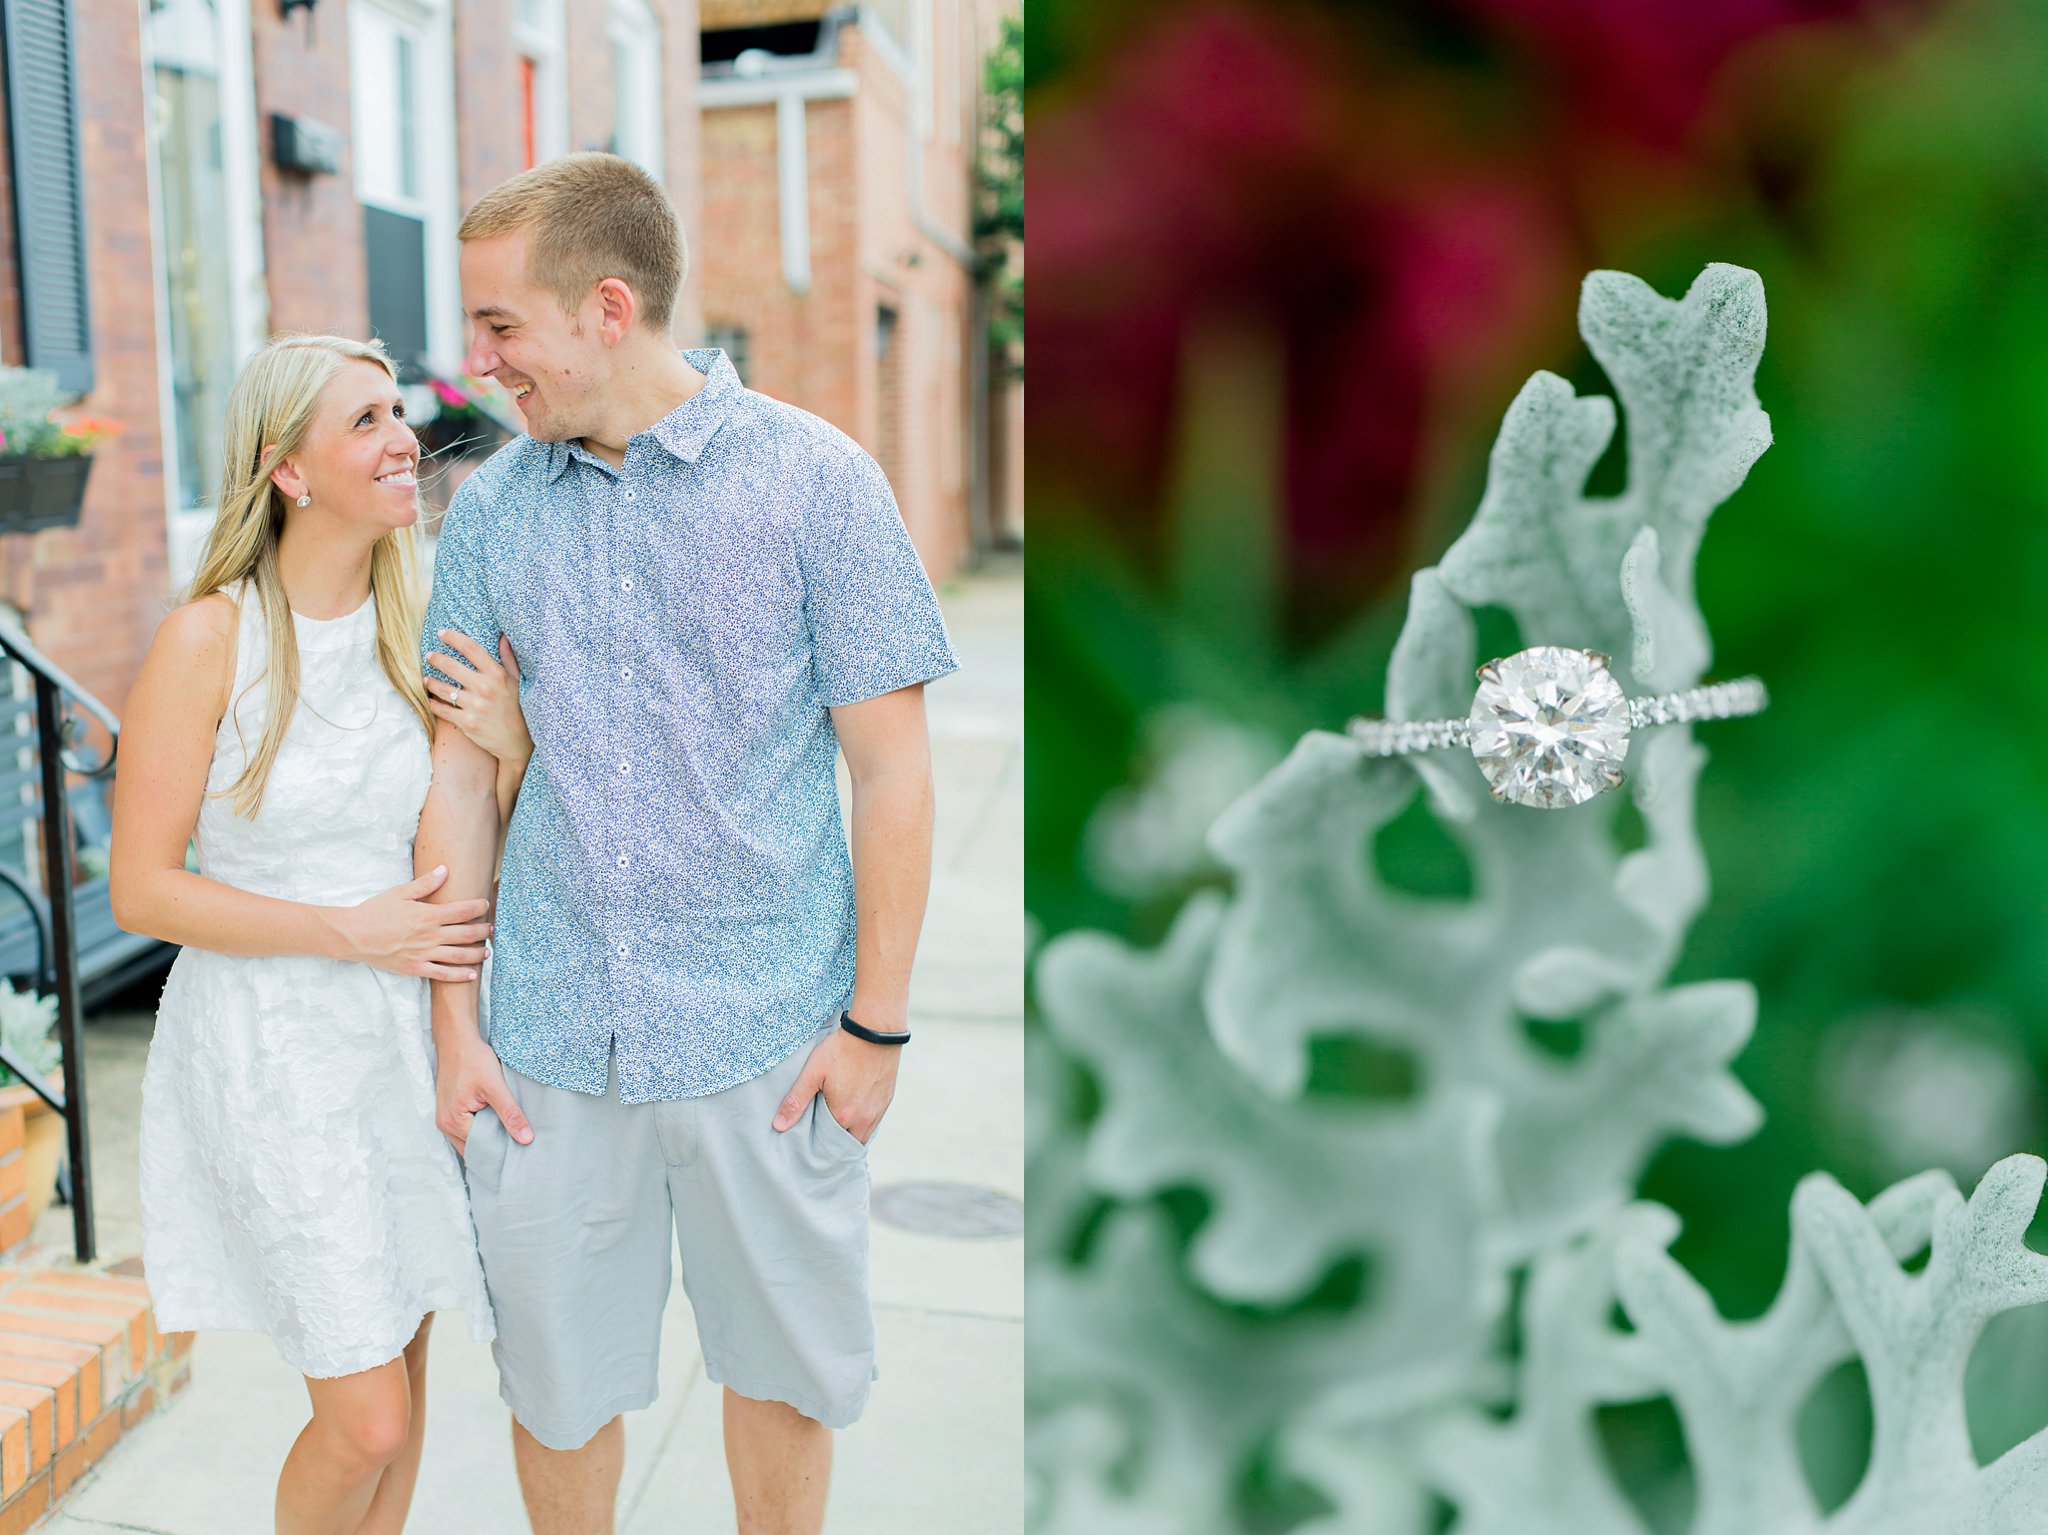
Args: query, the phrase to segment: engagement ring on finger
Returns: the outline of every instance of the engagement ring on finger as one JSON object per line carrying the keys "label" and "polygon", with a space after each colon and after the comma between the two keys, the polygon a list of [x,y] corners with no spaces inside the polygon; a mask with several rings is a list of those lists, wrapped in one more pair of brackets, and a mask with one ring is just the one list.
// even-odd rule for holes
{"label": "engagement ring on finger", "polygon": [[1769,700],[1761,680],[1750,677],[1634,700],[1625,696],[1604,653],[1540,645],[1479,667],[1479,686],[1467,718],[1429,721],[1351,720],[1346,733],[1371,756],[1396,756],[1457,747],[1469,748],[1498,801],[1555,810],[1583,803],[1624,782],[1623,767],[1634,731],[1647,727],[1759,714]]}

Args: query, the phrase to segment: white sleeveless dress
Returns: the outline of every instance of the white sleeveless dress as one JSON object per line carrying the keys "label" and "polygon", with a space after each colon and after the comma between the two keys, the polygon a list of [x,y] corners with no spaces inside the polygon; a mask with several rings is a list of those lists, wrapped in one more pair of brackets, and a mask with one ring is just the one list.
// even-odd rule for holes
{"label": "white sleeveless dress", "polygon": [[[185,947],[163,991],[143,1084],[140,1136],[144,1266],[160,1329],[245,1329],[268,1333],[287,1362],[306,1376],[333,1378],[396,1358],[428,1311],[461,1308],[479,1344],[495,1334],[456,1152],[436,1129],[428,983],[361,964],[308,957],[235,957]],[[218,731],[195,840],[202,874],[260,894],[326,905],[350,905],[412,878],[413,841],[432,770],[425,732],[376,661],[374,598],[351,616],[321,622],[294,615],[301,670],[300,699],[255,820],[244,819],[220,793],[236,780],[267,719],[266,636],[258,598],[243,595],[232,700]]]}

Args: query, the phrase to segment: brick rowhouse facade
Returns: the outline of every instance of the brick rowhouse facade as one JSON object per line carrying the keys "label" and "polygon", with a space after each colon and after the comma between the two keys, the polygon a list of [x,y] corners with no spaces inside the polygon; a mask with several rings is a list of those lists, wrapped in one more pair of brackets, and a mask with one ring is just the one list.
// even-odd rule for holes
{"label": "brick rowhouse facade", "polygon": [[[273,0],[254,0],[251,9],[265,264],[272,331],[367,336],[370,329],[362,210],[353,190],[351,148],[346,130],[350,120],[348,38],[343,8],[326,3],[284,19]],[[341,168],[336,174],[311,175],[279,170],[270,151],[268,125],[273,112],[342,129]]]}
{"label": "brick rowhouse facade", "polygon": [[[0,598],[22,613],[32,638],[87,689],[119,711],[161,613],[167,574],[156,321],[148,296],[154,289],[145,103],[139,87],[142,70],[137,10],[131,0],[75,0],[75,36],[90,43],[92,66],[78,69],[80,154],[84,184],[89,298],[94,337],[95,383],[81,408],[126,423],[122,433],[97,451],[79,523],[73,528],[0,536]],[[11,185],[0,205],[0,361],[19,364],[24,356]],[[1,156],[11,177],[12,155]]]}
{"label": "brick rowhouse facade", "polygon": [[[973,551],[975,349],[981,347],[970,248],[982,61],[995,37],[1000,0],[908,0],[883,19],[874,8],[833,7],[820,0],[701,0],[706,33],[822,22],[814,55],[776,57],[759,67],[708,65],[702,85],[704,219],[700,250],[705,323],[713,333],[743,333],[745,382],[825,417],[859,441],[887,471],[913,539],[934,578],[956,569]],[[791,222],[792,167],[781,142],[784,125],[801,122],[803,220]],[[995,438],[1011,429],[1013,411],[985,403],[990,443],[980,474],[1007,462]],[[998,532],[1004,522],[1005,487],[984,481],[981,491]],[[763,34],[763,45],[801,46],[807,38]],[[807,248],[792,257],[792,232]],[[808,285],[791,277],[807,265]]]}
{"label": "brick rowhouse facade", "polygon": [[[113,0],[73,0],[95,384],[78,408],[121,420],[126,429],[98,452],[78,527],[0,536],[0,598],[21,611],[32,637],[85,687],[120,714],[149,639],[175,597],[168,548],[159,289],[151,215],[148,72],[138,7]],[[271,331],[328,331],[360,336],[370,329],[363,212],[353,177],[348,9],[344,0],[323,0],[284,19],[277,0],[250,0],[249,25],[260,207],[263,278]],[[517,0],[452,0],[455,170],[461,208],[524,166],[518,50],[512,36]],[[697,0],[646,0],[660,31],[663,178],[693,236],[699,220]],[[609,0],[561,0],[569,149],[606,148],[613,125]],[[0,101],[0,362],[19,365],[24,358],[4,101]],[[314,121],[340,133],[341,165],[334,174],[279,170],[272,151],[272,113]],[[702,309],[695,275],[679,301],[674,331],[684,345],[702,338]]]}
{"label": "brick rowhouse facade", "polygon": [[[512,32],[517,0],[460,0],[455,19],[459,200],[464,211],[485,192],[525,168],[518,78],[518,51]],[[702,206],[698,174],[699,127],[695,105],[698,79],[698,0],[648,0],[662,35],[663,180],[683,222],[686,237],[694,237]],[[565,0],[565,59],[569,98],[567,150],[606,149],[612,128],[612,67],[606,0]],[[679,344],[694,345],[701,338],[703,321],[692,247],[693,271],[678,299],[673,329]]]}

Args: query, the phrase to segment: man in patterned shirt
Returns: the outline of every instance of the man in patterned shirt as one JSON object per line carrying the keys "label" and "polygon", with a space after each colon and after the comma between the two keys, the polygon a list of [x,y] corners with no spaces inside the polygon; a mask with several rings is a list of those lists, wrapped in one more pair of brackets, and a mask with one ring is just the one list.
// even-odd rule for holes
{"label": "man in patterned shirt", "polygon": [[[423,645],[443,720],[415,851],[418,869],[448,868],[442,901],[487,894],[501,829],[492,758],[458,728],[465,692],[516,683],[534,745],[505,837],[485,1033],[477,983],[433,986],[440,1128],[462,1149],[499,1335],[495,1348],[527,1510],[539,1535],[610,1531],[624,1448],[620,1413],[651,1404],[674,1232],[709,1377],[723,1384],[727,1461],[745,1535],[821,1529],[833,1429],[857,1418],[876,1372],[868,1286],[866,1142],[890,1103],[907,1023],[909,971],[928,891],[933,799],[921,687],[956,667],[934,597],[879,467],[846,436],[813,415],[744,389],[720,351],[677,352],[668,331],[685,263],[674,209],[656,183],[624,159],[582,153],[544,164],[487,193],[460,226],[463,301],[473,330],[467,368],[510,389],[528,430],[463,482],[443,524]],[[850,860],[834,777],[843,750],[852,787]],[[496,667],[502,635],[518,670]]]}

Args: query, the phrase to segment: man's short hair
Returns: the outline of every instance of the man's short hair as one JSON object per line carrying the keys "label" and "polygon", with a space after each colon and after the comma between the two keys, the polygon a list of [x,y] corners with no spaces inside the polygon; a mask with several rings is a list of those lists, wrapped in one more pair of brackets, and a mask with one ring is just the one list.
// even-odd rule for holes
{"label": "man's short hair", "polygon": [[554,294],[567,312],[574,313],[598,281],[611,276],[625,281],[639,299],[641,321],[661,334],[668,331],[688,260],[676,208],[658,182],[629,160],[604,152],[579,152],[544,162],[498,185],[477,201],[457,229],[462,242],[528,230],[528,280]]}

